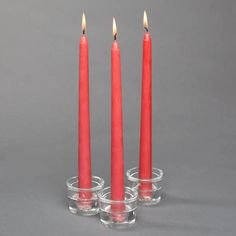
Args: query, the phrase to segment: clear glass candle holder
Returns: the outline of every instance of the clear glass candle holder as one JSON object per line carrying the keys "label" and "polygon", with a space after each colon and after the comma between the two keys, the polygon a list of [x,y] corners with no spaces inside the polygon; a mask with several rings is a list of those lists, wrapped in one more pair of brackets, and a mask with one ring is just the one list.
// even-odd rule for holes
{"label": "clear glass candle holder", "polygon": [[159,203],[162,197],[161,191],[162,187],[163,171],[159,169],[155,168],[152,169],[152,178],[150,179],[140,179],[139,176],[139,167],[135,167],[130,169],[126,172],[127,177],[129,181],[130,187],[138,191],[138,204],[141,205],[148,206],[155,205]]}
{"label": "clear glass candle holder", "polygon": [[104,185],[104,181],[101,177],[93,176],[92,177],[92,187],[87,189],[78,187],[79,181],[78,176],[74,176],[74,177],[69,178],[66,183],[67,187],[67,195],[69,210],[71,213],[81,215],[88,216],[95,215],[99,213],[98,200],[98,193],[103,189]]}
{"label": "clear glass candle holder", "polygon": [[135,224],[136,220],[136,216],[137,202],[138,194],[136,190],[128,187],[125,187],[125,199],[120,201],[116,200],[111,200],[111,189],[112,188],[109,187],[105,188],[100,192],[98,196],[99,200],[100,216],[100,221],[106,226],[110,228],[113,228],[120,229],[129,227]]}

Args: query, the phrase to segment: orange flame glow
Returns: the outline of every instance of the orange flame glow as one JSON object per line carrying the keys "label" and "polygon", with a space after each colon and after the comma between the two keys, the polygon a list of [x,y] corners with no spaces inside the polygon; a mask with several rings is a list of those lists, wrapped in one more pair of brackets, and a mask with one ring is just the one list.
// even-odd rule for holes
{"label": "orange flame glow", "polygon": [[147,15],[146,11],[144,11],[143,20],[143,25],[145,29],[148,29],[148,22]]}
{"label": "orange flame glow", "polygon": [[115,19],[113,16],[113,37],[116,38],[117,34],[117,28]]}
{"label": "orange flame glow", "polygon": [[85,33],[86,29],[86,20],[84,12],[83,11],[82,18],[82,32]]}

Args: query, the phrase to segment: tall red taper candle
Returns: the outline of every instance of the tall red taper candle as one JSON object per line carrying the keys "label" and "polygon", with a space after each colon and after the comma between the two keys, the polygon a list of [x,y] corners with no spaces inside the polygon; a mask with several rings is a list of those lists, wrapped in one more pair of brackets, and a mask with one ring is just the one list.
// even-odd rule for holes
{"label": "tall red taper candle", "polygon": [[[152,46],[150,33],[148,31],[148,22],[147,18],[146,11],[144,11],[144,16],[143,21],[144,27],[146,31],[144,35],[143,42],[143,53],[142,76],[142,89],[141,112],[141,118],[140,139],[140,154],[139,171],[139,175],[140,179],[152,179]],[[140,192],[140,195],[147,196],[151,193],[147,191],[152,189],[152,185],[149,183],[141,183],[139,188]]]}
{"label": "tall red taper candle", "polygon": [[[111,111],[111,200],[124,200],[124,170],[123,149],[123,136],[122,113],[122,97],[121,76],[120,55],[120,51],[118,43],[116,39],[117,35],[117,31],[115,19],[113,17],[113,32],[114,40],[112,44],[111,53],[111,91],[112,101],[111,106],[112,104]],[[120,210],[122,206],[118,205],[112,205],[112,210]]]}
{"label": "tall red taper candle", "polygon": [[[90,139],[90,121],[89,98],[89,76],[88,53],[88,40],[85,34],[86,26],[86,22],[84,13],[83,12],[82,21],[82,30],[83,34],[81,37],[80,42],[79,65],[79,98],[78,131],[78,166],[79,188],[91,188],[91,174]],[[90,191],[85,193],[81,193],[79,197],[83,199],[90,199],[91,195]]]}

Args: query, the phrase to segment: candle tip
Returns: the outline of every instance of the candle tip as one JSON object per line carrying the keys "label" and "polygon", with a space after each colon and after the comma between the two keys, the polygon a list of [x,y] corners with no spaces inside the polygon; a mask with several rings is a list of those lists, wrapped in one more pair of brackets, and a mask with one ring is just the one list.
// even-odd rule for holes
{"label": "candle tip", "polygon": [[114,40],[116,40],[117,34],[117,28],[116,24],[115,17],[113,17],[113,34]]}
{"label": "candle tip", "polygon": [[143,25],[144,29],[148,32],[148,20],[146,10],[144,11],[143,20]]}
{"label": "candle tip", "polygon": [[85,14],[83,11],[82,18],[82,33],[85,34],[86,28],[86,21]]}

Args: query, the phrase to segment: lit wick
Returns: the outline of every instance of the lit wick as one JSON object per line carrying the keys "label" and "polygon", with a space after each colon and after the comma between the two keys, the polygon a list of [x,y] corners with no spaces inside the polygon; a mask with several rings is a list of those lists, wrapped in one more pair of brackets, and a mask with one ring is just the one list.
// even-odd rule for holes
{"label": "lit wick", "polygon": [[113,37],[115,41],[117,38],[117,28],[115,19],[113,16]]}
{"label": "lit wick", "polygon": [[148,22],[147,15],[146,11],[144,11],[143,20],[143,24],[144,28],[146,31],[147,33],[148,31]]}
{"label": "lit wick", "polygon": [[85,34],[86,28],[86,20],[84,12],[83,11],[82,18],[82,33]]}

